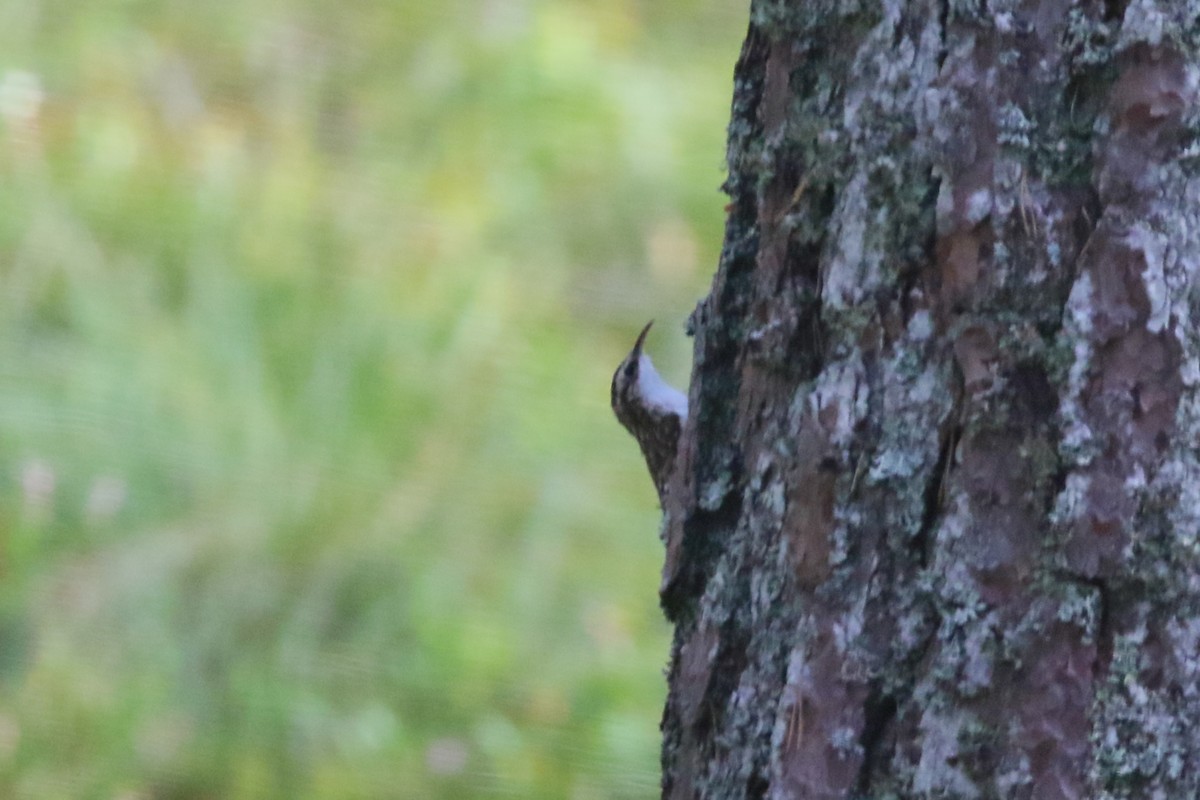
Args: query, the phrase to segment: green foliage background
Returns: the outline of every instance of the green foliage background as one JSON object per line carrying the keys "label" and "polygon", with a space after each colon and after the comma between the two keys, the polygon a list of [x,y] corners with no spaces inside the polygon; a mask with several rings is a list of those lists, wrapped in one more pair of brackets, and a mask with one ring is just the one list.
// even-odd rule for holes
{"label": "green foliage background", "polygon": [[681,327],[716,263],[722,223],[722,159],[733,63],[745,24],[745,3],[722,0],[485,0],[322,3],[312,0],[0,0],[0,763],[0,796],[16,798],[645,798],[657,795],[658,729],[668,637],[655,597],[661,559],[654,494],[635,447],[608,412],[608,379],[644,320],[659,318],[650,346],[667,377],[685,384],[690,346]]}

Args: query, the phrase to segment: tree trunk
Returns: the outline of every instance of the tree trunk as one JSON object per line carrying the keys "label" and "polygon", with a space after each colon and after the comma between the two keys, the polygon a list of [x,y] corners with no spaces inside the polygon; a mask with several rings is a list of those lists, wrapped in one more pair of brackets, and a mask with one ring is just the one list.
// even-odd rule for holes
{"label": "tree trunk", "polygon": [[664,798],[1200,798],[1200,394],[1200,334],[1191,318],[1200,232],[1197,129],[1199,10],[1191,3],[1148,0],[940,0],[756,0],[736,73],[728,155],[728,221],[721,267],[689,325],[696,338],[691,407],[666,503],[663,607],[676,626],[663,731]]}

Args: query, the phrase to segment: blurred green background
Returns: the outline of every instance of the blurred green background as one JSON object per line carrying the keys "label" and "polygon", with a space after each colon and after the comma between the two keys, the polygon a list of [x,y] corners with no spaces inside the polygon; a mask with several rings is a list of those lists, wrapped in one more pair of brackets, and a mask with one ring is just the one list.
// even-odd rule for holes
{"label": "blurred green background", "polygon": [[609,377],[647,318],[659,320],[649,346],[667,379],[685,385],[691,348],[681,324],[707,285],[719,251],[724,199],[719,192],[732,69],[747,17],[743,0],[482,0],[436,3],[291,0],[0,0],[0,776],[0,798],[649,798],[657,795],[658,729],[669,637],[655,594],[661,561],[656,500],[635,444],[609,414]]}

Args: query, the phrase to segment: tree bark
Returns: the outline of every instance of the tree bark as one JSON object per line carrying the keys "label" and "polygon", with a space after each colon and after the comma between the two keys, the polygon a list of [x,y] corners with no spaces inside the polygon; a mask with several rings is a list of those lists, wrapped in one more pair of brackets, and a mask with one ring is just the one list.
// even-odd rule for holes
{"label": "tree bark", "polygon": [[728,151],[726,240],[713,286],[688,323],[696,342],[688,419],[666,504],[662,607],[676,626],[663,724],[664,798],[1200,798],[1200,334],[1191,316],[1200,301],[1193,289],[1200,251],[1197,3],[1165,0],[863,0],[756,0],[736,72]]}

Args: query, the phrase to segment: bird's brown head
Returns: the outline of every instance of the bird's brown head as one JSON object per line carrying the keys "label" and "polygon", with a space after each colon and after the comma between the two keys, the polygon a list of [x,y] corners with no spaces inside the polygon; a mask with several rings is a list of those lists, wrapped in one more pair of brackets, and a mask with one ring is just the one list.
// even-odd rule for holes
{"label": "bird's brown head", "polygon": [[652,319],[644,327],[638,336],[631,351],[618,367],[613,376],[611,388],[611,401],[613,410],[619,421],[628,426],[629,412],[638,401],[635,394],[638,386],[640,364],[644,342],[653,323]]}

